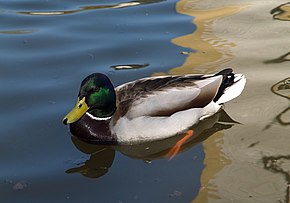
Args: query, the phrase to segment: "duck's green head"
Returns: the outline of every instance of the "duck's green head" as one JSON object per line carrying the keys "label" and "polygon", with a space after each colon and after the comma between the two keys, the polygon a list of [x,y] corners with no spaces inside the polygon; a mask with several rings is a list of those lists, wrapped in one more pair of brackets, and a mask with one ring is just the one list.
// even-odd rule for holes
{"label": "duck's green head", "polygon": [[111,82],[108,77],[100,73],[96,73],[89,76],[82,81],[80,89],[78,96],[77,102],[74,108],[64,117],[63,122],[64,124],[68,124],[76,122],[78,120],[87,112],[95,117],[102,118],[108,117],[113,115],[116,109],[116,97],[114,88]]}

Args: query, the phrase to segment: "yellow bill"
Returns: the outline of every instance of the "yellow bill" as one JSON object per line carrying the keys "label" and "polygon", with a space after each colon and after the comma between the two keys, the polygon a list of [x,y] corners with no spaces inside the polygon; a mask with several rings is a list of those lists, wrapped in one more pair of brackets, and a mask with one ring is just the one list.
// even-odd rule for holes
{"label": "yellow bill", "polygon": [[86,103],[85,101],[85,97],[83,97],[83,99],[78,98],[78,100],[74,108],[64,117],[63,122],[65,125],[76,122],[78,120],[86,113],[89,108]]}

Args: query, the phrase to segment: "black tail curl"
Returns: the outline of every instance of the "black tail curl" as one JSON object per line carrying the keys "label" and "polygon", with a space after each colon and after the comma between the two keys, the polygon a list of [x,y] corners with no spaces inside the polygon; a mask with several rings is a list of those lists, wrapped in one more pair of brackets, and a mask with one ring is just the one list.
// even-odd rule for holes
{"label": "black tail curl", "polygon": [[235,77],[232,69],[230,68],[226,68],[228,69],[224,69],[216,74],[215,75],[215,76],[220,75],[224,76],[223,77],[223,80],[217,93],[213,101],[215,102],[219,100],[219,99],[223,94],[226,88],[234,84],[234,79]]}

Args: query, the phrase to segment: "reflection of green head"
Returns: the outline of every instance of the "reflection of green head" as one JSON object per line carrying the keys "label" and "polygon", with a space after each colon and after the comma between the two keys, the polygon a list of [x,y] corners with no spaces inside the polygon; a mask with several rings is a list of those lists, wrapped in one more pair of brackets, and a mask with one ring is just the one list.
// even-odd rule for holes
{"label": "reflection of green head", "polygon": [[88,112],[94,116],[102,118],[111,116],[115,112],[116,108],[116,97],[114,88],[111,82],[108,77],[100,73],[96,73],[89,76],[82,81],[78,97],[77,103],[74,109],[65,117],[63,121],[65,124],[72,123],[76,121],[86,112]]}

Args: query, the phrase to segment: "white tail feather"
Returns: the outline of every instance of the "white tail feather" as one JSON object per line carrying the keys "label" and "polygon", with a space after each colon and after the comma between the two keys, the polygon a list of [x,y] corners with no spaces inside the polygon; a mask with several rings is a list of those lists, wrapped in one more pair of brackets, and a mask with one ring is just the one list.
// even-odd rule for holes
{"label": "white tail feather", "polygon": [[234,80],[234,84],[226,88],[223,95],[220,97],[216,103],[219,104],[221,104],[229,101],[239,96],[243,90],[245,86],[246,82],[246,79],[244,75],[240,74],[236,74],[233,76],[235,76]]}

